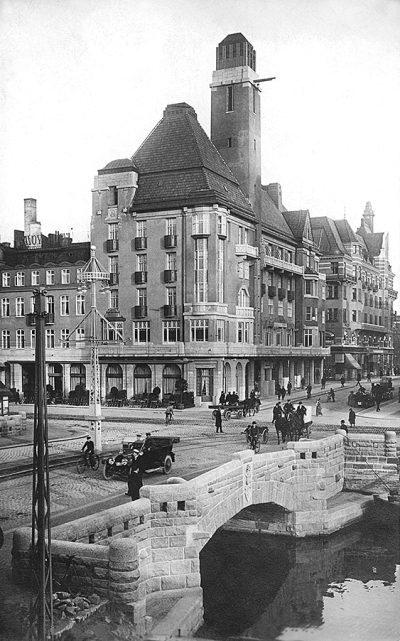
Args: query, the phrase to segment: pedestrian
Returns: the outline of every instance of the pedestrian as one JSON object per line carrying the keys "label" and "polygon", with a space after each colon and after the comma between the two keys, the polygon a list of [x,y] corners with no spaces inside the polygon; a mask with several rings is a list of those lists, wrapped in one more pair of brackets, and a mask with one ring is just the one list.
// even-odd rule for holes
{"label": "pedestrian", "polygon": [[370,384],[371,382],[371,372],[369,371],[367,375],[367,380]]}
{"label": "pedestrian", "polygon": [[376,406],[376,411],[379,412],[380,412],[380,405],[382,401],[382,390],[381,390],[379,385],[376,385],[375,387],[375,391],[374,395]]}
{"label": "pedestrian", "polygon": [[316,409],[316,416],[322,416],[322,408],[321,403],[319,397],[316,402],[315,411]]}
{"label": "pedestrian", "polygon": [[340,429],[345,431],[346,433],[347,435],[348,433],[348,428],[345,422],[345,420],[341,420],[340,427]]}
{"label": "pedestrian", "polygon": [[351,407],[349,411],[348,422],[349,420],[350,427],[355,427],[356,415],[352,407]]}
{"label": "pedestrian", "polygon": [[222,414],[220,408],[218,407],[215,411],[215,421],[216,433],[221,432],[219,433],[223,433],[222,426]]}
{"label": "pedestrian", "polygon": [[343,375],[342,376],[340,379],[341,387],[344,387],[345,381],[345,379]]}
{"label": "pedestrian", "polygon": [[168,426],[169,423],[171,423],[172,419],[174,413],[172,405],[168,405],[165,411],[165,422]]}
{"label": "pedestrian", "polygon": [[301,384],[301,389],[304,390],[305,385],[305,381],[304,377],[302,377],[300,382]]}
{"label": "pedestrian", "polygon": [[19,390],[18,388],[16,391],[16,399],[18,404],[22,404],[22,395]]}
{"label": "pedestrian", "polygon": [[229,405],[232,403],[232,397],[231,392],[228,391],[228,394],[227,392],[225,402],[228,406]]}
{"label": "pedestrian", "polygon": [[287,386],[287,393],[289,397],[291,394],[292,388],[292,384],[290,380],[289,379]]}
{"label": "pedestrian", "polygon": [[357,384],[359,385],[361,381],[362,377],[361,372],[359,371],[357,371]]}
{"label": "pedestrian", "polygon": [[144,469],[143,456],[143,451],[137,450],[139,449],[134,449],[130,468],[128,476],[128,490],[127,495],[131,496],[132,501],[140,498],[140,489],[143,485],[143,473]]}
{"label": "pedestrian", "polygon": [[325,375],[323,375],[321,381],[321,390],[324,390],[326,385],[326,379]]}
{"label": "pedestrian", "polygon": [[281,399],[281,387],[279,383],[276,383],[275,388],[275,393],[277,396],[279,402]]}
{"label": "pedestrian", "polygon": [[273,410],[273,414],[272,423],[275,423],[278,418],[279,420],[282,416],[282,409],[280,401],[278,401],[274,407]]}
{"label": "pedestrian", "polygon": [[299,401],[298,405],[296,409],[296,413],[300,416],[301,422],[304,426],[304,418],[307,412],[307,411],[306,407],[302,404],[302,401]]}
{"label": "pedestrian", "polygon": [[219,399],[219,403],[220,405],[224,405],[225,403],[225,395],[224,391],[221,391],[221,393]]}
{"label": "pedestrian", "polygon": [[87,436],[84,444],[81,449],[82,453],[84,453],[85,462],[88,467],[95,451],[95,446],[90,436]]}
{"label": "pedestrian", "polygon": [[328,394],[328,401],[331,400],[333,402],[335,402],[335,393],[333,388],[330,388],[330,390]]}
{"label": "pedestrian", "polygon": [[311,397],[312,385],[309,383],[306,388],[307,394],[307,399],[310,399]]}
{"label": "pedestrian", "polygon": [[281,398],[283,402],[286,394],[286,390],[283,385],[282,387],[281,385]]}

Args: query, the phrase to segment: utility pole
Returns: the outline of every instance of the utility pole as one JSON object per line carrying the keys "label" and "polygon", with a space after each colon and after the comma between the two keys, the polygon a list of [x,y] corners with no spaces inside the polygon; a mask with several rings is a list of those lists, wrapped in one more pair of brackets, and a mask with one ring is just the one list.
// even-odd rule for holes
{"label": "utility pole", "polygon": [[40,288],[34,290],[34,313],[28,315],[28,324],[35,327],[36,334],[35,341],[35,395],[34,418],[32,504],[32,522],[31,565],[36,583],[36,598],[32,605],[30,627],[30,640],[45,641],[53,638],[52,581],[50,503],[50,495],[48,445],[47,401],[45,367],[45,342],[44,329],[48,317],[45,310],[45,299],[46,291]]}

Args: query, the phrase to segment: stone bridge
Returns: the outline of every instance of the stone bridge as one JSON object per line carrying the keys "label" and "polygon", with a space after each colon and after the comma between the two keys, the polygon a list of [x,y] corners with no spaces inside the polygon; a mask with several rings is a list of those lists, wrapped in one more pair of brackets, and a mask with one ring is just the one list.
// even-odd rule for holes
{"label": "stone bridge", "polygon": [[[383,435],[357,435],[357,440],[350,441],[343,432],[317,441],[302,441],[288,444],[284,451],[255,454],[249,450],[238,452],[231,461],[190,481],[171,479],[163,485],[143,486],[139,500],[53,528],[52,533],[53,574],[63,576],[69,558],[73,556],[74,576],[78,578],[80,587],[110,598],[131,610],[139,633],[144,633],[146,616],[157,601],[167,596],[174,597],[193,595],[200,605],[186,621],[187,633],[200,625],[202,614],[202,597],[199,554],[202,548],[219,528],[246,507],[256,504],[273,503],[285,509],[284,529],[287,534],[299,537],[328,533],[343,526],[347,518],[346,514],[331,519],[326,503],[347,485],[356,487],[365,472],[373,474],[372,469],[379,470],[386,480],[397,480],[396,435],[390,431]],[[16,577],[26,580],[29,574],[29,550],[31,535],[29,527],[15,531],[13,550],[13,567]]]}

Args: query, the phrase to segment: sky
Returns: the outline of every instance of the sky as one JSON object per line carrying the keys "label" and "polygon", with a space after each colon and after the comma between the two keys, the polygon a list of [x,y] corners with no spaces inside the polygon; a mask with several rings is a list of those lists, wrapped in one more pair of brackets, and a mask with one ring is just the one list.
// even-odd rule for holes
{"label": "sky", "polygon": [[12,241],[14,228],[23,229],[23,200],[28,197],[36,198],[43,233],[72,231],[74,240],[89,240],[93,176],[111,160],[131,156],[161,118],[166,104],[184,101],[193,106],[206,133],[210,131],[210,83],[215,64],[215,47],[228,33],[242,32],[257,50],[257,73],[262,77],[277,76],[275,81],[262,84],[262,182],[280,182],[287,209],[309,209],[311,216],[346,217],[355,231],[359,225],[367,201],[373,203],[375,231],[389,231],[390,262],[397,275],[394,288],[400,290],[400,0],[168,0],[0,0],[0,240]]}

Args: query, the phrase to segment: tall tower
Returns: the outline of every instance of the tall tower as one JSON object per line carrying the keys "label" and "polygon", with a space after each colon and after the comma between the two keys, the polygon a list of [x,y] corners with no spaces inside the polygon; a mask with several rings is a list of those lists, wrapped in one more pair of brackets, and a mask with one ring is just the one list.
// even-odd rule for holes
{"label": "tall tower", "polygon": [[368,201],[366,204],[363,215],[362,220],[367,228],[369,232],[374,232],[374,212],[372,208],[371,202]]}
{"label": "tall tower", "polygon": [[256,52],[246,38],[240,32],[227,36],[216,48],[216,69],[213,73],[211,87],[211,139],[214,144],[238,180],[243,191],[249,199],[254,209],[258,210],[261,185],[260,105],[260,91],[256,83],[258,77],[256,73]]}

